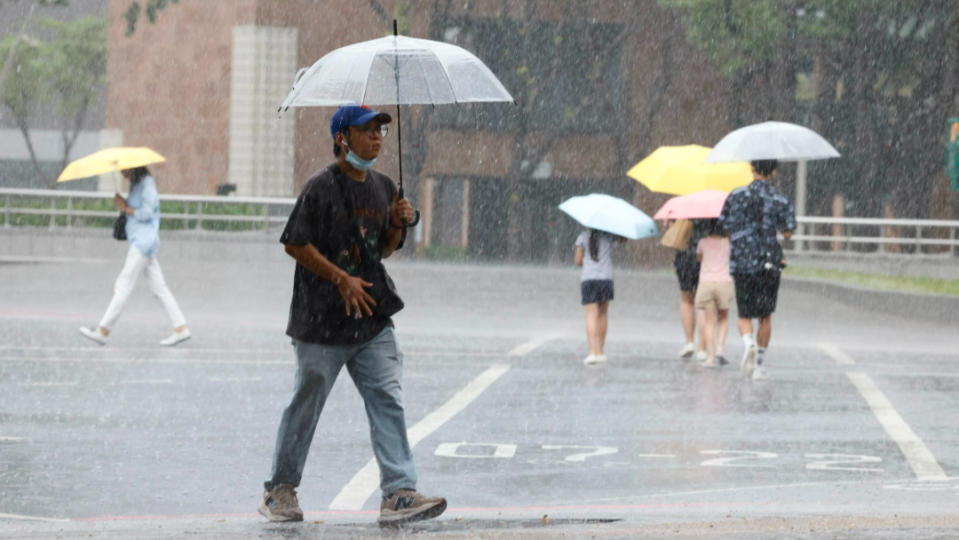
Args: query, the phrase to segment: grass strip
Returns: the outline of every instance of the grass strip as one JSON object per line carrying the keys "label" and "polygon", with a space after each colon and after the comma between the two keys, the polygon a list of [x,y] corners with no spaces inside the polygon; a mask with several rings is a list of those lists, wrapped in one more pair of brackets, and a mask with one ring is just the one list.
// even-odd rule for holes
{"label": "grass strip", "polygon": [[915,292],[943,295],[959,296],[959,280],[953,280],[925,277],[903,276],[890,276],[851,271],[798,266],[788,266],[783,273],[789,276],[818,279],[849,284],[867,288],[890,291]]}

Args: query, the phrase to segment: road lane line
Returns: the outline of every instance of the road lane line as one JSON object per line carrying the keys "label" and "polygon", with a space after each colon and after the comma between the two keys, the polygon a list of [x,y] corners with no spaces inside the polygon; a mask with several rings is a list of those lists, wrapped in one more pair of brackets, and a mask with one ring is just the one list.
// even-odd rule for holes
{"label": "road lane line", "polygon": [[919,481],[944,481],[949,479],[934,456],[898,413],[890,402],[874,383],[868,375],[862,372],[845,372],[870,407],[878,420],[887,433],[897,444]]}
{"label": "road lane line", "polygon": [[509,357],[517,357],[524,356],[551,340],[557,337],[554,335],[541,335],[517,346],[506,354]]}
{"label": "road lane line", "polygon": [[41,517],[7,513],[0,513],[0,519],[2,519],[32,521],[37,521],[55,523],[60,523],[69,522],[69,519]]}
{"label": "road lane line", "polygon": [[835,360],[837,365],[854,365],[856,364],[855,360],[836,346],[831,344],[821,344],[820,347],[826,354]]}
{"label": "road lane line", "polygon": [[23,437],[4,436],[0,436],[0,443],[15,442],[21,442],[25,440]]}
{"label": "road lane line", "polygon": [[75,386],[80,383],[77,381],[40,381],[34,382],[21,383],[20,386],[25,387],[52,387],[71,386]]}
{"label": "road lane line", "polygon": [[[410,447],[414,447],[422,440],[464,409],[498,379],[511,368],[508,364],[495,364],[474,379],[445,403],[407,430]],[[375,459],[371,459],[342,489],[332,501],[329,508],[333,510],[359,510],[379,487],[379,470]]]}

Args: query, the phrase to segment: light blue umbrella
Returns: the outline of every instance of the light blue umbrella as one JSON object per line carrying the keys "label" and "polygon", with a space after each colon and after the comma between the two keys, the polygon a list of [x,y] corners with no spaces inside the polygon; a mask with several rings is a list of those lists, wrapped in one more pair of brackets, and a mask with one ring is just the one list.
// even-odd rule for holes
{"label": "light blue umbrella", "polygon": [[652,218],[631,204],[622,199],[604,194],[594,193],[589,195],[572,197],[560,204],[558,208],[587,228],[604,231],[634,240],[658,235],[658,230]]}

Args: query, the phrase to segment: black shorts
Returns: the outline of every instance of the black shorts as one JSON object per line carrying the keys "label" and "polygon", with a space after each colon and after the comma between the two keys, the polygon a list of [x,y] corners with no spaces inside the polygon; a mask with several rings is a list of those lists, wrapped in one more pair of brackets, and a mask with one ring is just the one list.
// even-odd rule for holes
{"label": "black shorts", "polygon": [[690,292],[695,291],[698,285],[700,269],[700,263],[694,259],[691,262],[685,259],[681,262],[677,260],[674,264],[675,270],[679,283],[680,290]]}
{"label": "black shorts", "polygon": [[763,270],[752,274],[734,274],[736,300],[739,318],[762,318],[770,315],[775,311],[780,283],[780,270]]}
{"label": "black shorts", "polygon": [[613,280],[586,280],[581,282],[581,287],[582,305],[597,303],[601,304],[613,300],[614,296]]}

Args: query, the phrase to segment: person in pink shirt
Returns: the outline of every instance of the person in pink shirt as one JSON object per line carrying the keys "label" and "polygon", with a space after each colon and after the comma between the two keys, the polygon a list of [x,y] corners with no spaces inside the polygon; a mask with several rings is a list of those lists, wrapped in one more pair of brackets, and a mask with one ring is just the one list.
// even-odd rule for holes
{"label": "person in pink shirt", "polygon": [[730,243],[725,231],[715,218],[703,224],[706,236],[700,239],[697,248],[697,257],[700,263],[699,285],[696,292],[695,303],[702,333],[705,339],[707,358],[702,362],[701,366],[712,368],[719,367],[728,363],[723,355],[723,349],[728,329],[728,312],[734,293],[733,283],[729,269]]}

